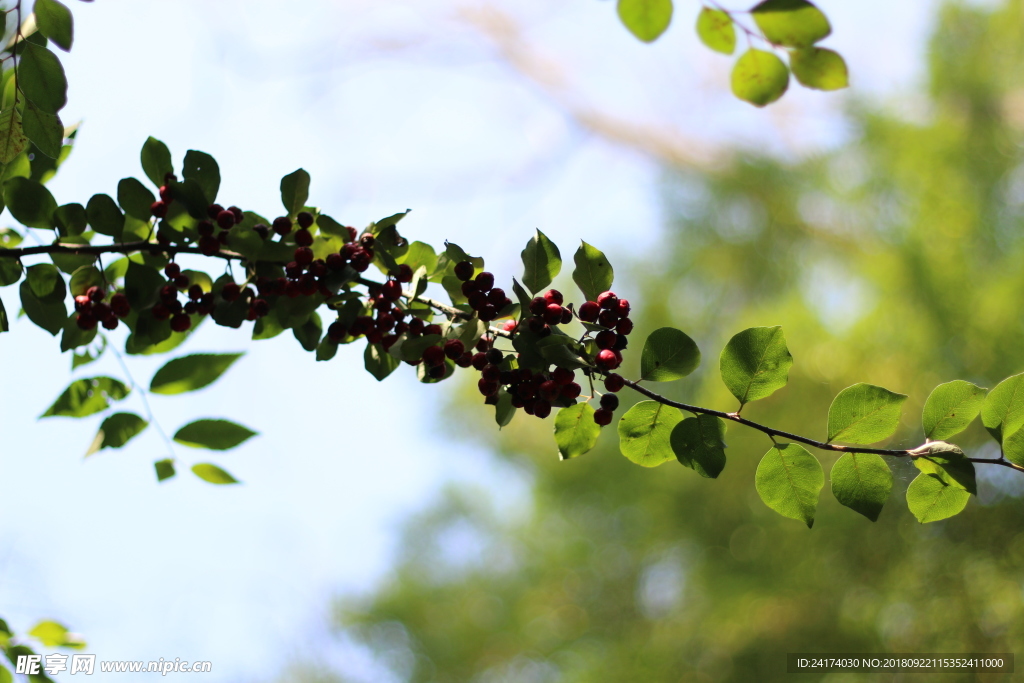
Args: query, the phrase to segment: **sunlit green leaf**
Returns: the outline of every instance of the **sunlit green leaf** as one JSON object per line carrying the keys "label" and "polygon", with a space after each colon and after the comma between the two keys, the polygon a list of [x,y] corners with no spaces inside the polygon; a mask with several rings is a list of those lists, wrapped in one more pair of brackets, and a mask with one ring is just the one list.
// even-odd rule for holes
{"label": "sunlit green leaf", "polygon": [[1002,442],[1005,435],[1011,434],[1024,425],[1024,373],[1006,378],[990,391],[983,404],[980,412],[983,425],[997,441]]}
{"label": "sunlit green leaf", "polygon": [[846,88],[848,84],[848,70],[844,59],[835,51],[822,48],[810,47],[790,52],[790,66],[794,75],[800,83],[806,87],[826,91],[830,91]]}
{"label": "sunlit green leaf", "polygon": [[243,426],[224,419],[200,419],[185,425],[176,432],[173,439],[177,442],[190,447],[217,450],[228,450],[236,447],[258,433]]}
{"label": "sunlit green leaf", "polygon": [[810,528],[813,524],[820,491],[824,485],[824,473],[818,460],[802,446],[794,443],[780,444],[772,447],[760,461],[755,476],[755,487],[763,502],[781,515],[802,521]]}
{"label": "sunlit green leaf", "polygon": [[27,98],[47,113],[56,114],[67,103],[67,80],[59,59],[53,52],[44,47],[37,46],[30,41],[25,41],[18,66],[19,86]]}
{"label": "sunlit green leaf", "polygon": [[864,383],[858,383],[841,391],[832,402],[828,415],[828,442],[839,441],[854,444],[871,444],[887,438],[895,432],[899,424],[902,405],[908,396],[889,391],[884,388]]}
{"label": "sunlit green leaf", "polygon": [[310,174],[301,168],[283,177],[280,183],[281,198],[288,215],[295,216],[305,205],[308,199],[310,180]]}
{"label": "sunlit green leaf", "polygon": [[36,297],[27,281],[23,281],[19,287],[19,291],[23,310],[29,319],[35,324],[55,336],[62,330],[67,318],[67,310],[63,300],[50,298],[42,299]]}
{"label": "sunlit green leaf", "polygon": [[734,64],[731,77],[731,87],[735,96],[756,106],[762,107],[779,99],[787,91],[789,80],[789,71],[784,62],[774,53],[756,49],[749,49]]}
{"label": "sunlit green leaf", "polygon": [[171,360],[158,370],[151,381],[150,391],[157,394],[170,395],[198,390],[213,383],[243,354],[194,354]]}
{"label": "sunlit green leaf", "polygon": [[15,160],[25,150],[29,141],[24,131],[22,113],[12,105],[0,110],[0,163],[8,164]]}
{"label": "sunlit green leaf", "polygon": [[700,40],[711,49],[724,54],[732,54],[736,44],[736,35],[731,17],[726,12],[708,7],[703,7],[698,16],[696,28]]}
{"label": "sunlit green leaf", "polygon": [[938,385],[931,393],[925,403],[922,418],[924,433],[928,439],[945,440],[963,431],[980,412],[988,390],[961,379]]}
{"label": "sunlit green leaf", "polygon": [[572,406],[560,409],[555,419],[554,430],[555,439],[562,460],[574,458],[584,454],[594,447],[600,434],[601,427],[594,420],[595,410],[585,401]]}
{"label": "sunlit green leaf", "polygon": [[743,331],[731,338],[721,355],[720,368],[723,381],[742,406],[749,402],[767,397],[787,384],[789,371],[793,364],[793,359],[787,347],[784,334],[780,326],[751,328]]}
{"label": "sunlit green leaf", "polygon": [[109,407],[109,401],[118,401],[124,399],[130,391],[126,385],[118,380],[108,377],[103,376],[77,380],[71,383],[61,395],[40,417],[62,416],[79,418],[88,416],[101,411]]}
{"label": "sunlit green leaf", "polygon": [[206,203],[213,203],[216,199],[221,180],[218,164],[212,156],[203,152],[194,150],[188,150],[184,158],[182,174],[185,180],[194,180],[203,194]]}
{"label": "sunlit green leaf", "polygon": [[921,472],[911,483],[907,490],[907,500],[909,509],[921,523],[934,522],[954,516],[965,508],[970,498],[971,492],[967,487],[973,483],[973,463],[961,458],[958,469],[948,465],[944,467],[930,460],[916,458],[914,463]]}
{"label": "sunlit green leaf", "polygon": [[604,253],[587,243],[583,241],[574,256],[575,269],[572,274],[573,279],[588,301],[596,301],[598,295],[610,290],[613,282],[614,272]]}
{"label": "sunlit green leaf", "polygon": [[700,365],[700,352],[694,341],[680,330],[668,327],[664,327],[654,331],[647,337],[641,357],[641,379],[647,381],[672,381],[687,376]]}
{"label": "sunlit green leaf", "polygon": [[393,372],[398,367],[399,361],[388,353],[384,351],[380,344],[367,344],[364,354],[364,365],[366,370],[380,382]]}
{"label": "sunlit green leaf", "polygon": [[617,7],[618,14],[623,24],[640,40],[646,42],[651,42],[658,38],[669,26],[673,12],[673,0],[618,0]]}
{"label": "sunlit green leaf", "polygon": [[59,116],[45,111],[30,100],[26,103],[22,122],[24,133],[36,146],[46,156],[56,159],[61,153],[64,136],[64,126]]}
{"label": "sunlit green leaf", "polygon": [[161,141],[151,136],[149,136],[143,146],[141,152],[141,165],[148,179],[157,187],[163,186],[165,177],[169,173],[173,173],[173,166],[171,154],[167,146]]}
{"label": "sunlit green leaf", "polygon": [[892,490],[893,478],[891,470],[881,456],[872,454],[847,453],[837,460],[830,474],[832,491],[838,501],[843,505],[863,515],[872,521],[876,521]]}
{"label": "sunlit green leaf", "polygon": [[631,407],[621,419],[617,427],[620,440],[620,450],[624,456],[636,464],[646,467],[655,467],[676,457],[671,445],[671,434],[676,425],[684,419],[680,410],[654,401],[642,401]]}
{"label": "sunlit green leaf", "polygon": [[560,253],[556,245],[547,238],[541,231],[537,230],[524,249],[521,254],[524,265],[523,283],[534,293],[538,293],[550,284],[560,271],[561,263]]}
{"label": "sunlit green leaf", "polygon": [[671,435],[670,442],[675,455],[681,464],[690,467],[706,478],[717,478],[726,465],[725,442],[726,426],[724,421],[715,416],[701,414],[697,416],[684,419],[675,426]]}
{"label": "sunlit green leaf", "polygon": [[798,48],[808,47],[828,36],[831,32],[830,24],[824,14],[815,6],[806,0],[765,0],[754,7],[751,12],[757,25],[772,44]]}
{"label": "sunlit green leaf", "polygon": [[191,468],[193,473],[200,478],[209,483],[220,485],[240,483],[233,476],[223,469],[215,465],[208,463],[200,463],[195,465]]}
{"label": "sunlit green leaf", "polygon": [[101,424],[99,432],[103,436],[98,448],[121,448],[130,440],[141,432],[148,426],[148,422],[136,414],[130,413],[116,413],[106,418]]}
{"label": "sunlit green leaf", "polygon": [[57,204],[52,195],[44,185],[28,178],[17,177],[4,181],[4,200],[12,215],[20,222],[29,227],[47,230],[54,228],[53,214],[57,208]]}

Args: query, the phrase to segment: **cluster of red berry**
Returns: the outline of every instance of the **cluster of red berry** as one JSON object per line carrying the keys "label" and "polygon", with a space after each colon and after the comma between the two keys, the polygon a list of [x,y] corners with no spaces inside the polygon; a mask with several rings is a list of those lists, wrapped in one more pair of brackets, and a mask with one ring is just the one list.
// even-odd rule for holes
{"label": "cluster of red berry", "polygon": [[512,305],[511,299],[507,297],[503,289],[494,287],[494,277],[492,273],[482,272],[473,277],[474,267],[470,262],[464,261],[457,264],[454,269],[455,276],[463,282],[461,289],[470,306],[477,314],[481,321],[488,322],[495,320],[501,312]]}
{"label": "cluster of red berry", "polygon": [[[191,327],[190,315],[209,315],[214,309],[215,302],[213,292],[204,292],[199,284],[191,284],[188,276],[182,273],[178,263],[170,262],[163,270],[169,281],[159,291],[159,300],[150,311],[156,320],[170,320],[171,330],[182,333]],[[187,291],[187,300],[183,305],[178,299],[179,291]]]}
{"label": "cluster of red berry", "polygon": [[118,328],[119,318],[123,318],[129,314],[131,309],[128,299],[124,293],[115,293],[111,298],[109,305],[104,303],[105,295],[104,289],[96,285],[87,289],[86,293],[75,297],[76,323],[82,330],[90,330],[95,328],[98,324],[102,324],[105,329],[112,330]]}

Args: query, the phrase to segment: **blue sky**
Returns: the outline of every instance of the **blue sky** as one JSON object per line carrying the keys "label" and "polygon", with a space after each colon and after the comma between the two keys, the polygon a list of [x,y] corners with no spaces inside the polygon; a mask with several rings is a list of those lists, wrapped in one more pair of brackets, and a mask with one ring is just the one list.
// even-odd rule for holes
{"label": "blue sky", "polygon": [[[764,145],[783,154],[803,154],[835,144],[848,135],[839,112],[849,94],[827,95],[795,89],[777,106],[757,111],[727,94],[729,61],[699,47],[690,27],[698,3],[679,3],[675,24],[655,45],[641,45],[617,23],[613,3],[590,0],[493,2],[318,0],[290,3],[230,0],[167,3],[111,0],[75,4],[76,46],[64,60],[71,85],[65,121],[83,121],[74,153],[50,187],[62,204],[115,190],[120,177],[141,175],[137,152],[149,134],[166,141],[179,164],[187,148],[211,152],[221,164],[221,200],[271,216],[279,209],[279,177],[302,166],[312,174],[311,202],[343,222],[358,225],[412,207],[402,232],[438,246],[447,238],[487,258],[500,283],[519,273],[518,253],[536,227],[570,253],[579,239],[639,258],[659,237],[658,167],[648,156],[581,126],[566,110],[596,112],[712,151],[725,144]],[[407,371],[379,384],[362,370],[360,345],[343,349],[331,363],[317,363],[288,335],[254,345],[240,332],[205,325],[179,352],[248,351],[221,382],[196,394],[150,400],[165,432],[198,417],[228,417],[262,432],[237,451],[211,457],[245,482],[241,487],[211,487],[188,475],[158,486],[150,463],[169,454],[153,428],[124,449],[82,458],[100,420],[35,420],[74,376],[125,375],[112,356],[72,374],[55,338],[20,320],[0,340],[5,362],[0,493],[8,513],[0,524],[0,613],[22,630],[39,618],[55,618],[83,633],[100,659],[205,659],[215,663],[207,681],[268,679],[291,659],[320,649],[332,595],[369,590],[387,571],[401,520],[435,500],[446,481],[475,482],[514,506],[529,483],[457,437],[460,421],[478,416],[444,415],[445,390],[418,385]],[[821,2],[837,30],[829,42],[849,60],[855,95],[915,110],[912,92],[935,2]],[[525,27],[519,45],[547,65],[534,75],[563,85],[549,90],[503,62],[493,44],[465,19],[491,7],[506,12]],[[130,373],[143,387],[166,358],[127,358]],[[374,668],[354,651],[334,655],[360,679],[374,680]],[[195,463],[206,454],[179,447],[176,454]],[[15,287],[0,291],[10,311],[15,305]],[[142,411],[136,395],[123,408]]]}

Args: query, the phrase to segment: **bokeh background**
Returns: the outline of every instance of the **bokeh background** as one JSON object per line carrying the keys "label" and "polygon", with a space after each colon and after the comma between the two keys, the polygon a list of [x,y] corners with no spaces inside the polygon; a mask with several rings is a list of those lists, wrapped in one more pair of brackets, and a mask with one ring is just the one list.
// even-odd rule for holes
{"label": "bokeh background", "polygon": [[[148,134],[168,142],[178,163],[188,148],[206,150],[221,162],[223,200],[268,215],[277,211],[279,177],[301,166],[313,175],[311,202],[354,226],[411,207],[402,233],[438,246],[447,238],[484,257],[501,282],[520,274],[519,252],[536,227],[553,237],[567,259],[581,238],[606,251],[617,271],[617,290],[633,302],[639,338],[663,324],[685,329],[704,350],[705,367],[667,393],[718,407],[731,405],[713,361],[732,333],[753,325],[783,324],[796,362],[788,388],[749,408],[752,418],[801,433],[821,434],[832,395],[864,380],[911,395],[895,445],[920,443],[919,409],[933,385],[959,377],[988,387],[1024,367],[1022,219],[1024,215],[1024,2],[820,2],[835,27],[825,44],[845,54],[853,88],[837,95],[795,89],[767,110],[755,110],[727,93],[729,60],[702,49],[691,29],[699,4],[680,2],[670,31],[653,45],[641,45],[618,23],[612,2],[470,1],[147,2],[74,3],[77,45],[65,61],[70,83],[66,120],[82,119],[74,153],[49,186],[61,202],[82,201],[139,172],[138,151]],[[897,462],[894,495],[875,525],[837,504],[825,489],[813,532],[766,509],[753,490],[753,473],[768,439],[730,426],[727,470],[713,482],[671,463],[649,471],[622,459],[611,432],[583,459],[559,463],[547,423],[521,417],[500,434],[469,382],[429,388],[400,372],[379,385],[361,369],[361,349],[345,348],[330,363],[317,363],[286,335],[254,345],[236,331],[203,326],[180,351],[248,350],[222,381],[187,398],[151,398],[154,414],[166,432],[198,416],[228,417],[260,431],[261,437],[216,460],[245,484],[215,488],[186,475],[158,486],[150,463],[169,454],[152,428],[125,449],[81,459],[99,422],[36,419],[73,376],[126,375],[112,355],[73,374],[56,341],[24,320],[0,339],[4,359],[0,613],[22,631],[39,618],[56,618],[84,635],[99,659],[210,659],[209,681],[768,681],[784,679],[786,651],[1011,652],[1024,640],[1024,483],[1007,470],[980,470],[979,495],[957,519],[918,526],[900,498],[913,473]],[[141,387],[165,359],[127,357],[128,372]],[[985,454],[983,430],[971,429],[961,442]],[[890,675],[820,678],[835,681],[914,680]],[[206,456],[178,448],[186,462]]]}

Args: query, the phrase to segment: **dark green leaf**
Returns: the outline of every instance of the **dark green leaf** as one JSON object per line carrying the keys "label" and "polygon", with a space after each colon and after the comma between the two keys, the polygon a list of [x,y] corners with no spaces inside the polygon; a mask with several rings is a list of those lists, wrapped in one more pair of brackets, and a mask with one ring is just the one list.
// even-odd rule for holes
{"label": "dark green leaf", "polygon": [[806,87],[826,91],[831,91],[846,88],[848,84],[848,70],[844,59],[835,51],[822,48],[810,47],[790,52],[790,66],[794,75],[800,83]]}
{"label": "dark green leaf", "polygon": [[532,292],[537,293],[549,285],[559,272],[561,267],[561,260],[558,248],[538,229],[535,236],[528,242],[521,255],[525,267],[524,271],[523,282]]}
{"label": "dark green leaf", "polygon": [[207,209],[210,202],[206,197],[206,192],[201,184],[194,178],[187,178],[180,182],[172,182],[170,188],[173,199],[186,207],[187,215],[195,219],[205,219],[207,215]]}
{"label": "dark green leaf", "polygon": [[1011,434],[1024,425],[1024,373],[1006,378],[989,392],[982,406],[981,415],[983,425],[997,441],[1002,442],[1005,435]]}
{"label": "dark green leaf", "polygon": [[96,377],[77,380],[71,383],[61,395],[47,410],[41,417],[62,416],[79,418],[88,416],[106,409],[109,405],[109,400],[118,401],[123,399],[129,394],[130,390],[126,385],[118,380],[108,377]]}
{"label": "dark green leaf", "polygon": [[[59,253],[54,252],[49,255],[54,264],[62,271],[68,274],[72,274],[78,269],[82,267],[91,265],[96,262],[98,256],[89,254]],[[89,239],[82,235],[69,235],[54,240],[54,244],[62,244],[67,245],[80,244],[84,245],[89,244]]]}
{"label": "dark green leaf", "polygon": [[194,180],[202,191],[205,201],[209,204],[215,202],[221,181],[219,166],[213,157],[201,151],[189,150],[185,155],[182,172],[184,180]]}
{"label": "dark green leaf", "polygon": [[152,192],[133,176],[121,180],[118,185],[118,202],[123,210],[128,214],[140,220],[148,222],[152,215],[151,206],[156,199]]}
{"label": "dark green leaf", "polygon": [[735,96],[756,106],[762,107],[779,99],[788,88],[789,72],[784,62],[774,53],[756,49],[749,49],[734,64],[731,77],[731,87]]}
{"label": "dark green leaf", "polygon": [[70,315],[64,323],[61,341],[61,353],[90,344],[97,335],[97,327],[87,330],[85,330],[79,327],[75,315]]}
{"label": "dark green leaf", "polygon": [[389,375],[398,367],[399,361],[383,349],[380,344],[367,344],[364,354],[364,365],[367,371],[379,381],[381,381]]}
{"label": "dark green leaf", "polygon": [[67,103],[67,82],[61,62],[54,53],[44,47],[40,47],[29,42],[25,42],[18,66],[18,84],[26,97],[47,113],[56,114]]}
{"label": "dark green leaf", "polygon": [[26,280],[30,287],[33,294],[39,299],[51,301],[63,301],[66,295],[66,286],[63,278],[57,268],[49,264],[38,264],[29,267],[26,272]]}
{"label": "dark green leaf", "polygon": [[751,10],[754,19],[766,38],[773,44],[797,48],[809,47],[828,36],[831,32],[830,24],[824,14],[815,6],[805,0],[765,0]]}
{"label": "dark green leaf", "polygon": [[200,419],[185,425],[176,432],[173,439],[177,442],[190,447],[217,450],[228,450],[236,447],[258,433],[243,426],[227,420],[219,419]]}
{"label": "dark green leaf", "polygon": [[837,460],[830,474],[832,491],[837,500],[843,505],[863,515],[872,521],[876,521],[892,490],[893,478],[891,470],[881,456],[870,454],[847,453]]}
{"label": "dark green leaf", "polygon": [[613,269],[602,251],[583,241],[574,256],[575,269],[572,274],[573,279],[588,301],[596,301],[598,295],[611,289],[614,275]]}
{"label": "dark green leaf", "polygon": [[233,476],[218,466],[208,463],[200,463],[195,465],[191,468],[193,473],[200,478],[209,483],[220,485],[234,484],[239,482]]}
{"label": "dark green leaf", "polygon": [[889,391],[884,388],[864,383],[859,383],[845,389],[838,394],[829,408],[828,421],[828,442],[839,441],[854,444],[871,444],[887,438],[896,431],[901,415],[901,407],[907,396]]}
{"label": "dark green leaf", "polygon": [[30,100],[26,104],[23,116],[23,129],[25,134],[43,154],[54,159],[58,158],[61,152],[64,136],[64,126],[59,116],[44,111]]}
{"label": "dark green leaf", "polygon": [[775,444],[760,461],[755,476],[756,489],[762,500],[767,506],[784,516],[802,521],[810,528],[813,524],[820,491],[824,485],[824,475],[819,461],[798,443]]}
{"label": "dark green leaf", "polygon": [[67,318],[67,310],[63,300],[40,299],[34,295],[28,281],[23,281],[19,288],[23,309],[30,320],[35,324],[55,336],[62,330]]}
{"label": "dark green leaf", "polygon": [[930,394],[924,406],[922,419],[925,437],[934,440],[945,440],[963,431],[979,413],[985,400],[987,389],[962,380],[956,380],[937,386]]}
{"label": "dark green leaf", "polygon": [[116,413],[103,420],[98,434],[102,435],[99,448],[121,448],[131,439],[143,431],[148,425],[147,421],[133,413]]}
{"label": "dark green leaf", "polygon": [[670,327],[664,327],[655,331],[647,338],[641,357],[641,379],[647,381],[671,381],[687,376],[700,365],[700,352],[694,341],[681,331]]}
{"label": "dark green leaf", "polygon": [[337,352],[338,347],[338,343],[332,341],[325,335],[316,347],[316,361],[328,361],[334,358]]}
{"label": "dark green leaf", "polygon": [[673,5],[672,0],[618,0],[617,7],[618,14],[623,24],[640,40],[646,42],[651,42],[658,38],[669,26],[673,12]]}
{"label": "dark green leaf", "polygon": [[90,265],[81,267],[75,270],[70,279],[69,286],[72,296],[84,295],[88,289],[94,286],[104,287],[103,275],[99,269],[94,266]]}
{"label": "dark green leaf", "polygon": [[9,322],[6,310],[2,301],[0,298],[0,333],[5,332],[9,332]]}
{"label": "dark green leaf", "polygon": [[316,350],[322,333],[322,320],[318,314],[315,312],[309,316],[305,323],[293,327],[293,334],[296,339],[305,350],[312,352]]}
{"label": "dark green leaf", "polygon": [[70,51],[73,41],[73,18],[69,9],[57,0],[35,0],[33,11],[39,31],[55,44],[65,51]]}
{"label": "dark green leaf", "polygon": [[620,439],[620,451],[631,461],[645,467],[654,467],[675,458],[671,443],[671,434],[676,425],[684,419],[680,410],[654,401],[642,401],[631,407],[618,423],[618,432]]}
{"label": "dark green leaf", "polygon": [[8,164],[15,160],[26,148],[29,141],[24,132],[22,116],[18,109],[13,106],[9,106],[0,111],[0,163]]}
{"label": "dark green leaf", "polygon": [[787,347],[781,326],[751,328],[736,334],[729,342],[721,354],[720,362],[721,376],[732,394],[740,401],[741,407],[749,402],[767,397],[787,384],[789,371],[793,364],[793,359]]}
{"label": "dark green leaf", "polygon": [[350,241],[350,235],[347,227],[339,223],[331,217],[324,214],[319,214],[316,219],[316,224],[321,233],[341,238],[346,242]]}
{"label": "dark green leaf", "polygon": [[724,421],[714,416],[704,414],[684,419],[675,426],[670,437],[670,441],[674,454],[681,464],[692,468],[705,478],[717,478],[726,465],[725,442],[726,426]]}
{"label": "dark green leaf", "polygon": [[81,204],[75,203],[70,203],[58,207],[54,213],[53,217],[62,237],[81,235],[88,228],[88,218],[86,210]]}
{"label": "dark green leaf", "polygon": [[157,394],[172,395],[201,389],[213,383],[243,354],[194,354],[171,360],[158,370],[151,381],[150,391]]}
{"label": "dark green leaf", "polygon": [[21,279],[23,272],[20,260],[17,258],[4,257],[0,256],[0,286],[7,286],[16,283]]}
{"label": "dark green leaf", "polygon": [[130,261],[125,277],[125,293],[133,310],[141,311],[153,305],[157,300],[160,288],[167,283],[166,278],[155,268],[143,265],[134,261]]}
{"label": "dark green leaf", "polygon": [[953,484],[961,487],[969,493],[977,495],[976,475],[974,466],[959,446],[940,441],[933,441],[911,451],[916,468],[925,473],[940,474],[950,479]]}
{"label": "dark green leaf", "polygon": [[696,26],[697,34],[702,42],[711,49],[724,54],[732,54],[736,44],[736,35],[731,17],[726,12],[708,7],[703,7],[699,14]]}
{"label": "dark green leaf", "polygon": [[600,434],[601,428],[594,420],[595,410],[585,401],[569,407],[560,409],[555,419],[554,430],[555,440],[562,460],[574,458],[586,453],[594,447]]}
{"label": "dark green leaf", "polygon": [[513,418],[517,410],[512,402],[512,396],[502,388],[498,395],[498,402],[495,407],[495,419],[500,429],[508,425]]}
{"label": "dark green leaf", "polygon": [[310,175],[305,170],[300,168],[294,172],[283,177],[280,184],[281,195],[282,201],[288,215],[293,217],[301,211],[307,202],[310,183]]}
{"label": "dark green leaf", "polygon": [[124,217],[117,204],[108,194],[97,194],[90,198],[86,208],[89,225],[98,233],[119,239],[123,230],[124,222]]}
{"label": "dark green leaf", "polygon": [[4,199],[8,209],[17,220],[28,227],[48,230],[54,228],[53,214],[57,208],[57,204],[49,190],[42,184],[28,178],[20,177],[8,179],[4,184]]}
{"label": "dark green leaf", "polygon": [[173,459],[164,459],[159,461],[154,462],[154,466],[159,483],[176,475]]}
{"label": "dark green leaf", "polygon": [[173,173],[173,166],[171,154],[167,146],[161,141],[151,136],[148,137],[141,150],[141,165],[148,179],[157,187],[163,186],[165,177],[168,173]]}

